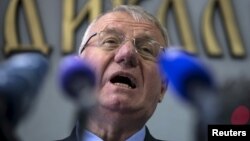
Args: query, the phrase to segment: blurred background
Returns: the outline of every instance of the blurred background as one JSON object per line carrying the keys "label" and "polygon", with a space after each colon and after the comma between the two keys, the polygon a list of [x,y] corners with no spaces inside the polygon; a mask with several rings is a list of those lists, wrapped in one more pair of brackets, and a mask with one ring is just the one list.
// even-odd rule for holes
{"label": "blurred background", "polygon": [[[232,80],[241,83],[242,78],[245,80],[250,79],[250,61],[249,57],[250,53],[250,26],[250,8],[250,0],[52,0],[0,0],[0,61],[3,62],[14,52],[39,51],[45,55],[50,63],[47,75],[38,96],[35,100],[33,109],[25,119],[21,121],[17,128],[18,136],[24,141],[49,141],[63,138],[69,135],[74,125],[74,116],[75,108],[73,103],[64,96],[58,86],[57,75],[59,62],[65,55],[77,52],[82,37],[89,22],[99,14],[110,9],[116,5],[123,4],[132,4],[139,5],[143,7],[158,18],[164,26],[168,29],[171,45],[176,46],[181,46],[188,51],[195,55],[207,64],[213,73],[215,79],[218,86],[223,86]],[[153,135],[157,138],[172,141],[194,141],[194,124],[197,122],[197,114],[190,104],[181,100],[175,94],[175,92],[170,85],[167,93],[163,101],[147,124]],[[237,94],[233,95],[228,95],[229,99],[233,101]]]}

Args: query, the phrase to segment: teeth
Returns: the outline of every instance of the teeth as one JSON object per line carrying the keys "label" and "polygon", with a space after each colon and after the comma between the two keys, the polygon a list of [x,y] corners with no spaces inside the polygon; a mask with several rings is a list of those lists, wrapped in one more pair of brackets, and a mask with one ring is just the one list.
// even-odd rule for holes
{"label": "teeth", "polygon": [[133,88],[128,85],[123,83],[114,83],[114,85],[115,85],[127,88],[131,89]]}

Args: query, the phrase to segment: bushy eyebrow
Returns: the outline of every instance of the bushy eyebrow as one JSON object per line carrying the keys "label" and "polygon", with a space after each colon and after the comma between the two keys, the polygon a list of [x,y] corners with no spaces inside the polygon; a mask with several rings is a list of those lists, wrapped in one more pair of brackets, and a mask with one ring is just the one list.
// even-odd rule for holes
{"label": "bushy eyebrow", "polygon": [[[108,33],[113,33],[119,36],[126,36],[124,32],[120,29],[115,27],[106,27],[103,31],[107,32]],[[141,40],[154,40],[155,42],[155,39],[151,36],[147,34],[143,33],[139,33],[141,34],[136,35],[136,37],[133,37],[133,38]]]}
{"label": "bushy eyebrow", "polygon": [[154,40],[152,37],[152,36],[146,34],[140,33],[142,34],[139,34],[135,37],[138,39],[150,40]]}

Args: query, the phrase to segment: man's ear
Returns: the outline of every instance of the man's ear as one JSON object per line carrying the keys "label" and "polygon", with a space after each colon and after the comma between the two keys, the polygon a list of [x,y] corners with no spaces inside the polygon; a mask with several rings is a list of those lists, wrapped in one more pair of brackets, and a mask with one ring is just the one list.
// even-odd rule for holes
{"label": "man's ear", "polygon": [[161,93],[159,97],[159,102],[161,102],[162,101],[167,90],[168,85],[168,81],[164,81],[164,79],[161,84]]}

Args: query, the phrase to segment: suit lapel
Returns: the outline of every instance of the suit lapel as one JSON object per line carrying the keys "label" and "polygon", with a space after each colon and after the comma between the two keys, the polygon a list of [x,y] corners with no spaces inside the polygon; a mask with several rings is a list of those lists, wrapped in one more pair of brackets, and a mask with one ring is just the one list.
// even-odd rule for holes
{"label": "suit lapel", "polygon": [[160,141],[162,140],[155,139],[150,133],[148,127],[146,127],[146,133],[144,141]]}

